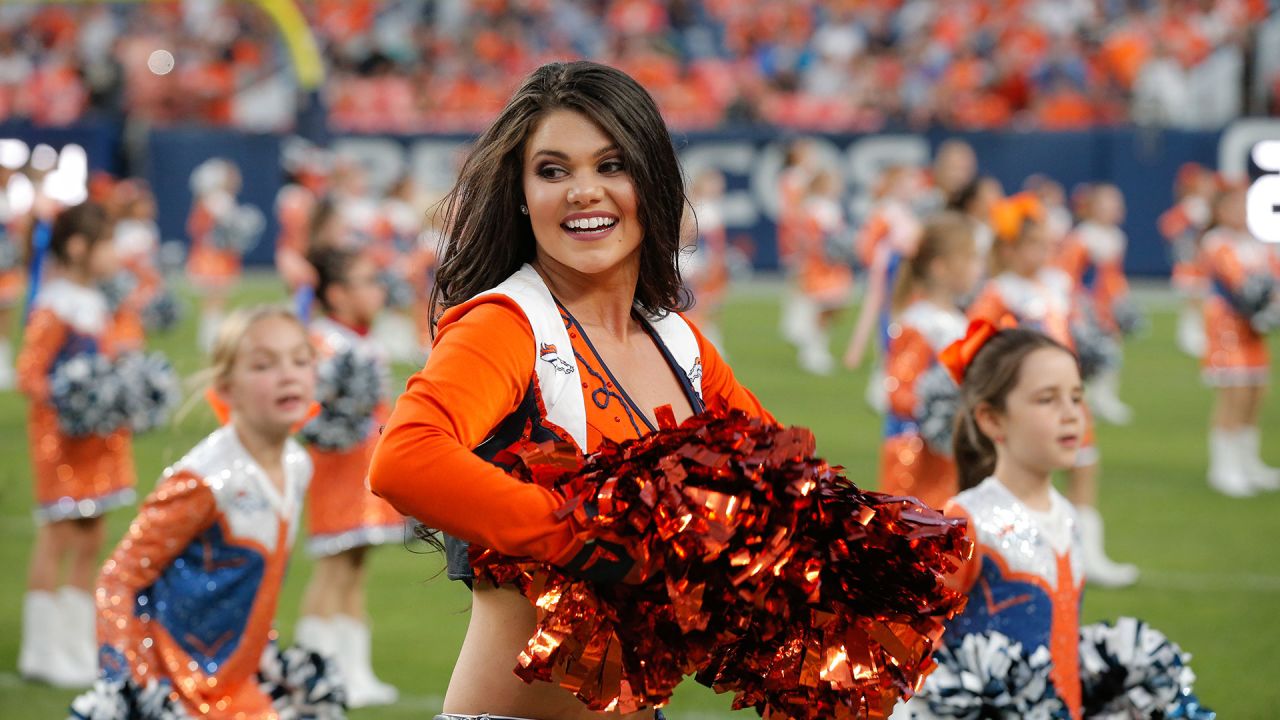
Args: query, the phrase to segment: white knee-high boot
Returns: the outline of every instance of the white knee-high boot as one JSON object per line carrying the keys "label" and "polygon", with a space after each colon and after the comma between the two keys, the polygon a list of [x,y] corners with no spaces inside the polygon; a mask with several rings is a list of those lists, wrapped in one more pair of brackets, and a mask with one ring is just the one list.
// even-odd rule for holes
{"label": "white knee-high boot", "polygon": [[1208,484],[1215,490],[1230,497],[1248,497],[1254,495],[1254,490],[1245,471],[1243,443],[1247,441],[1239,431],[1211,428],[1209,436],[1209,461]]}
{"label": "white knee-high boot", "polygon": [[1240,455],[1244,468],[1244,473],[1251,487],[1257,490],[1266,491],[1280,490],[1280,469],[1269,466],[1262,461],[1260,453],[1261,439],[1260,429],[1256,426],[1247,426],[1238,431],[1240,447]]}
{"label": "white knee-high boot", "polygon": [[1132,420],[1132,409],[1119,398],[1119,390],[1120,378],[1118,369],[1110,369],[1100,374],[1090,382],[1086,388],[1086,395],[1090,406],[1100,418],[1113,425],[1128,425]]}
{"label": "white knee-high boot", "polygon": [[[16,376],[13,364],[12,349],[11,343],[7,336],[0,338],[0,391],[6,391],[15,388]],[[0,333],[8,334],[9,328],[0,328]]]}
{"label": "white knee-high boot", "polygon": [[1081,545],[1086,579],[1090,582],[1103,587],[1125,587],[1137,582],[1139,572],[1136,566],[1114,562],[1105,554],[1103,521],[1097,509],[1091,506],[1077,505],[1076,509],[1079,522]]}
{"label": "white knee-high boot", "polygon": [[398,689],[378,679],[371,666],[371,634],[367,625],[356,618],[344,615],[336,615],[331,619],[339,640],[340,652],[340,667],[346,679],[349,706],[354,708],[395,703],[399,696]]}
{"label": "white knee-high boot", "polygon": [[78,675],[66,651],[64,622],[57,594],[45,591],[28,591],[24,599],[21,645],[18,666],[20,675],[30,680],[47,683],[60,688],[79,688],[91,685],[95,678]]}

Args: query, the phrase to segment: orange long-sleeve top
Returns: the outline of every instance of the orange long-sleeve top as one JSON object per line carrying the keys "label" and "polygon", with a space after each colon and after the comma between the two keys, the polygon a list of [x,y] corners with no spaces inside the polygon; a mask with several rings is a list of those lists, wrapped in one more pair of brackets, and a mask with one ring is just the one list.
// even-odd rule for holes
{"label": "orange long-sleeve top", "polygon": [[[433,349],[424,368],[410,378],[405,391],[398,400],[373,456],[369,478],[371,488],[400,511],[450,535],[509,555],[562,564],[581,550],[568,521],[554,516],[564,499],[542,487],[520,482],[472,452],[536,390],[535,362],[539,356],[531,327],[518,304],[504,296],[486,295],[450,309],[441,317]],[[603,408],[591,400],[595,380],[611,377],[595,356],[582,332],[572,334],[575,354],[586,397],[587,453],[594,451],[603,440],[622,441],[640,436],[645,431],[636,425],[624,401],[607,402]],[[772,421],[772,417],[749,391],[742,387],[712,345],[690,324],[699,346],[702,370],[702,397]],[[620,391],[607,381],[606,391]]]}

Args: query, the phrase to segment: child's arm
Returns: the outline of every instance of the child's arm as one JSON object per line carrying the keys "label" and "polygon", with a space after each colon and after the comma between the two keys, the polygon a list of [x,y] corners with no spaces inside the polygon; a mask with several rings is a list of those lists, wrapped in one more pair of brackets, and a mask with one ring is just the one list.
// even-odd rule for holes
{"label": "child's arm", "polygon": [[917,400],[915,386],[918,378],[928,370],[933,360],[933,350],[923,335],[915,329],[904,327],[898,337],[891,339],[886,361],[886,380],[890,389],[889,396],[889,406],[892,413],[901,417],[915,417]]}
{"label": "child's arm", "polygon": [[868,283],[855,328],[844,357],[844,365],[850,369],[856,369],[861,365],[880,314],[884,296],[887,291],[887,281],[889,257],[888,249],[882,244],[875,253],[867,274]]}
{"label": "child's arm", "polygon": [[[98,636],[100,644],[115,651],[112,655],[127,658],[132,644],[139,641],[141,633],[137,632],[138,617],[135,606],[138,593],[151,586],[187,547],[216,521],[217,509],[215,496],[202,479],[188,472],[180,471],[165,478],[143,503],[129,529],[106,562],[99,577],[96,595]],[[123,668],[104,667],[109,676],[115,677]]]}
{"label": "child's arm", "polygon": [[49,393],[48,373],[67,336],[67,326],[52,311],[45,309],[36,309],[31,315],[24,332],[23,344],[16,363],[16,370],[19,388],[32,402],[43,402],[47,400]]}

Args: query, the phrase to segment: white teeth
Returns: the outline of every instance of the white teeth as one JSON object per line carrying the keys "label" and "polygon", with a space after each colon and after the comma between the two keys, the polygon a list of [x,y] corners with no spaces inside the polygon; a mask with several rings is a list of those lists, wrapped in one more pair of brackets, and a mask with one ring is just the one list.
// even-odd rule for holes
{"label": "white teeth", "polygon": [[605,227],[611,227],[617,222],[613,219],[601,217],[593,217],[589,218],[580,218],[568,221],[565,225],[570,229],[581,230],[590,230]]}

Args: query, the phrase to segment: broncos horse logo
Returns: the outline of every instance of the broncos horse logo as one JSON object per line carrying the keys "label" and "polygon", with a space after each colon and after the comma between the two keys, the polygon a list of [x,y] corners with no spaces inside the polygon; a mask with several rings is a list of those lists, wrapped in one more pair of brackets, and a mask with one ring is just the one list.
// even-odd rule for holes
{"label": "broncos horse logo", "polygon": [[701,357],[695,359],[694,363],[687,374],[687,376],[690,382],[694,382],[700,380],[703,376],[703,370],[701,361]]}
{"label": "broncos horse logo", "polygon": [[551,364],[556,371],[566,374],[573,374],[575,370],[574,366],[560,357],[554,344],[542,343],[539,352],[540,359]]}

